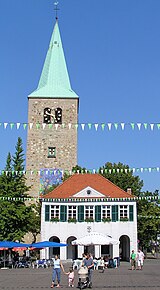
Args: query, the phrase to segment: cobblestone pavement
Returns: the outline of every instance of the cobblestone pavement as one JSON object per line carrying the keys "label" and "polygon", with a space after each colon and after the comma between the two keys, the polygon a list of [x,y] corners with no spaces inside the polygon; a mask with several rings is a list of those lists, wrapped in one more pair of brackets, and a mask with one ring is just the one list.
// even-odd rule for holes
{"label": "cobblestone pavement", "polygon": [[[156,260],[146,260],[143,271],[138,270],[132,271],[130,269],[130,264],[126,262],[122,262],[119,268],[115,269],[106,269],[104,273],[102,273],[96,269],[93,273],[93,290],[100,289],[106,289],[113,290],[111,289],[138,290],[145,290],[151,289],[156,290],[160,290],[160,260]],[[40,268],[38,269],[8,269],[6,270],[0,269],[0,289],[20,289],[24,290],[31,289],[50,289],[52,273],[52,268],[44,269]],[[67,281],[67,276],[62,273],[61,286],[64,289],[69,289]],[[77,287],[78,275],[75,269],[75,288]],[[70,264],[64,264],[65,271],[68,271]]]}

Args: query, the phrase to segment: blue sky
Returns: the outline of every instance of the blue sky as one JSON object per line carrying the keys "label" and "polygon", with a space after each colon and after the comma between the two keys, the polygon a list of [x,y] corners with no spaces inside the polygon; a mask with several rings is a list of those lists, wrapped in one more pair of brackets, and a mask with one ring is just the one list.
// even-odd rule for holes
{"label": "blue sky", "polygon": [[[160,0],[154,0],[59,0],[59,25],[72,86],[80,98],[79,123],[127,123],[125,130],[110,130],[92,129],[78,130],[78,164],[92,169],[96,169],[108,162],[121,162],[128,165],[132,168],[160,167],[160,158],[159,154],[160,142],[160,131],[156,127],[152,130],[148,129],[131,129],[130,123],[160,123],[160,11]],[[0,83],[1,105],[0,122],[27,122],[28,101],[27,97],[37,86],[55,21],[54,8],[54,1],[48,0],[0,0],[0,33],[1,37],[0,54]],[[0,149],[0,169],[4,168],[8,152],[14,153],[18,136],[22,137],[24,148],[26,150],[26,130],[13,128],[4,130],[1,124],[0,131],[1,136]],[[144,190],[153,191],[160,188],[160,172],[147,172],[139,174],[144,183]]]}

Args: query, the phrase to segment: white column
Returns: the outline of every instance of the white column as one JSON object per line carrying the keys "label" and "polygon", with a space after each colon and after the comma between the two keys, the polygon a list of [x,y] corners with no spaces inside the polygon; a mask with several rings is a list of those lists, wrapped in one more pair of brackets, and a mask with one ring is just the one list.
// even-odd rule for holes
{"label": "white column", "polygon": [[119,244],[115,245],[113,245],[113,259],[115,257],[119,257]]}
{"label": "white column", "polygon": [[101,245],[95,245],[95,258],[99,258],[101,255]]}
{"label": "white column", "polygon": [[84,246],[78,246],[78,258],[82,258],[82,254],[84,253]]}
{"label": "white column", "polygon": [[66,260],[67,258],[67,247],[60,247],[60,259],[62,260]]}

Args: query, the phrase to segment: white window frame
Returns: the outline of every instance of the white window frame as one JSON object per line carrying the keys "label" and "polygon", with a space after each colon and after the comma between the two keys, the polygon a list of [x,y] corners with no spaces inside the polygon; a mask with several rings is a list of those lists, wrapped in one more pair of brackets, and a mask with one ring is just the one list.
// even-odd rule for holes
{"label": "white window frame", "polygon": [[[90,218],[94,219],[95,211],[95,209],[93,205],[85,205],[84,212],[84,218],[86,219],[90,219]],[[88,213],[90,214],[86,215],[86,211],[90,212]],[[92,216],[91,214],[92,212]]]}
{"label": "white window frame", "polygon": [[121,219],[125,218],[129,218],[129,206],[127,205],[119,205],[119,217],[120,219],[123,218]]}
{"label": "white window frame", "polygon": [[77,219],[77,206],[75,205],[68,205],[67,212],[67,218],[70,219]]}
{"label": "white window frame", "polygon": [[105,218],[110,218],[111,220],[111,205],[102,205],[101,209],[101,213],[102,219]]}
{"label": "white window frame", "polygon": [[52,218],[56,218],[60,219],[60,206],[58,205],[51,205],[50,208],[50,216],[51,220]]}

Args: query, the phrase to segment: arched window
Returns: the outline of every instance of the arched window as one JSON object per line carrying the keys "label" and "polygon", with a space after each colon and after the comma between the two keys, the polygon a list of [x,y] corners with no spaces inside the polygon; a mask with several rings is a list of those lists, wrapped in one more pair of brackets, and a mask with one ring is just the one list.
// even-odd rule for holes
{"label": "arched window", "polygon": [[58,124],[62,124],[62,109],[60,108],[56,108],[55,111],[55,123]]}

